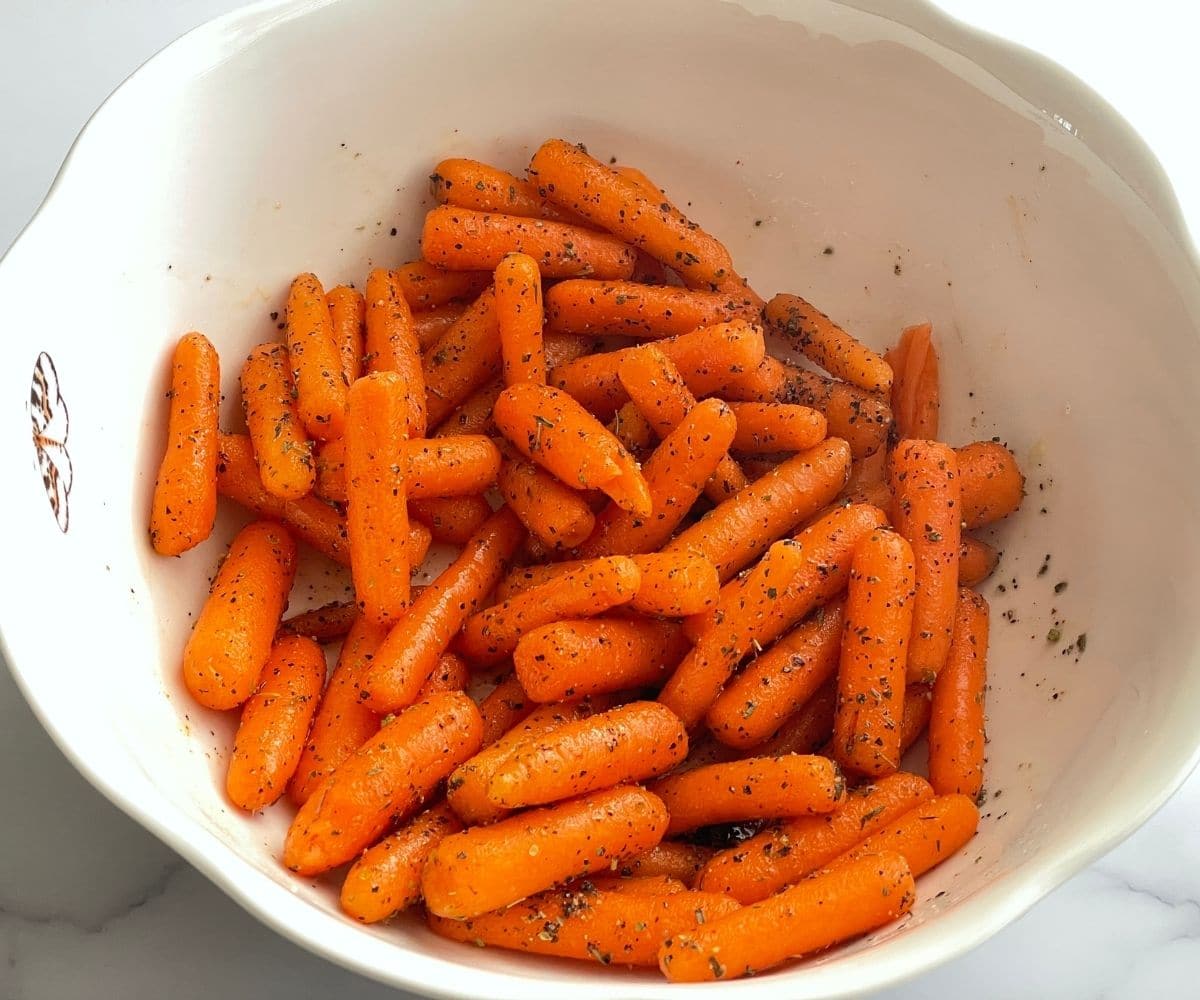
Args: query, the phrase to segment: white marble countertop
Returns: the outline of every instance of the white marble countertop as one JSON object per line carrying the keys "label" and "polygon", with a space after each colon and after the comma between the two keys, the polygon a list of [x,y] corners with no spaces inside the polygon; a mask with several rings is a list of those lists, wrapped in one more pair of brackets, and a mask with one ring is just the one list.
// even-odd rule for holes
{"label": "white marble countertop", "polygon": [[[168,849],[110,805],[75,773],[38,725],[4,668],[0,673],[0,1000],[34,1000],[247,997],[300,999],[322,997],[367,998],[399,995],[306,953],[256,922]],[[1200,990],[1200,777],[1197,773],[1158,815],[1126,843],[1048,897],[1021,920],[972,953],[886,995],[894,999],[960,995],[984,998],[1184,997]],[[184,30],[237,5],[237,0],[1,0],[0,19],[0,249],[7,246],[36,207],[76,131],[102,98],[147,56]],[[1094,85],[1143,131],[1176,181],[1186,214],[1200,221],[1200,154],[1191,128],[1178,128],[1178,113],[1200,87],[1200,64],[1189,55],[1197,16],[1175,0],[1142,0],[1138,7],[1143,24],[1157,24],[1141,60],[1125,46],[1123,11],[1090,11],[1086,32],[1075,31],[1078,6],[1071,0],[943,0],[954,14],[1025,42],[1068,65]]]}

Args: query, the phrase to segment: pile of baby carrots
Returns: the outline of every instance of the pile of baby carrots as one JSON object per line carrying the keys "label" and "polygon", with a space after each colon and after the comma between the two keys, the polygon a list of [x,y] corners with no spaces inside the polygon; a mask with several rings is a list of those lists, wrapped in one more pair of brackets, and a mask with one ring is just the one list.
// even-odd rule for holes
{"label": "pile of baby carrots", "polygon": [[[283,864],[305,878],[345,866],[340,901],[348,916],[370,923],[422,906],[434,933],[465,942],[625,966],[658,966],[670,981],[730,980],[880,928],[913,907],[914,881],[973,837],[983,785],[988,604],[973,588],[995,569],[997,552],[969,534],[1017,510],[1024,482],[1011,453],[993,441],[955,448],[938,440],[939,364],[928,324],[909,327],[882,357],[795,294],[763,301],[734,269],[729,253],[637,169],[602,163],[574,144],[552,139],[536,150],[525,179],[468,159],[438,164],[418,261],[370,271],[362,291],[299,275],[288,294],[284,340],[255,346],[240,369],[245,432],[219,430],[220,362],[206,337],[190,332],[174,351],[167,446],[155,488],[149,533],[158,553],[178,556],[211,534],[219,495],[254,515],[229,546],[182,655],[183,681],[199,705],[241,714],[226,777],[229,800],[253,812],[288,796],[297,809],[282,849]],[[300,542],[348,569],[356,600],[285,618]],[[432,541],[457,546],[457,556],[424,588],[410,584]],[[900,769],[904,753],[927,734],[927,777]],[[813,365],[805,368],[767,353],[766,333]],[[323,643],[341,640],[340,656],[328,678]]]}

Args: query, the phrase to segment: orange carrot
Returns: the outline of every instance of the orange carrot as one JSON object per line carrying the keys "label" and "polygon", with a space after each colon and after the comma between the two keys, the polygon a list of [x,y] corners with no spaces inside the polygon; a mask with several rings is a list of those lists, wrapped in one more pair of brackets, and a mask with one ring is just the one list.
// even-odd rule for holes
{"label": "orange carrot", "polygon": [[297,499],[309,493],[314,485],[316,477],[311,444],[299,417],[286,348],[279,344],[267,343],[254,348],[246,359],[241,374],[242,403],[246,422],[263,486],[269,492],[283,499]]}
{"label": "orange carrot", "polygon": [[420,901],[420,878],[424,865],[435,846],[445,837],[462,829],[462,825],[444,802],[426,810],[397,831],[364,852],[347,872],[340,894],[340,902],[343,912],[363,923],[376,923],[408,908]]}
{"label": "orange carrot", "polygon": [[692,552],[674,551],[637,555],[632,558],[641,575],[641,582],[629,605],[631,609],[645,614],[678,617],[703,613],[715,607],[720,588],[716,567],[703,556]]}
{"label": "orange carrot", "polygon": [[929,685],[908,684],[905,689],[905,693],[901,726],[901,755],[915,744],[925,732],[929,722],[931,713],[931,690]]}
{"label": "orange carrot", "polygon": [[409,503],[409,515],[431,530],[433,540],[447,544],[464,545],[477,533],[492,514],[491,507],[481,495],[470,496],[415,499]]}
{"label": "orange carrot", "polygon": [[345,437],[331,441],[318,443],[315,448],[313,461],[315,476],[313,492],[324,500],[334,503],[344,504],[346,500],[345,469]]}
{"label": "orange carrot", "polygon": [[1017,510],[1024,496],[1024,478],[1011,452],[1003,445],[991,441],[973,443],[956,450],[955,454],[957,462],[962,495],[961,518],[965,529],[972,530],[994,523]]}
{"label": "orange carrot", "polygon": [[546,318],[548,328],[560,332],[596,335],[616,335],[655,339],[689,333],[700,326],[710,326],[740,318],[756,318],[753,313],[734,298],[721,292],[699,291],[670,286],[641,284],[631,281],[605,281],[574,279],[560,282],[549,289],[546,296]]}
{"label": "orange carrot", "polygon": [[775,403],[735,402],[730,405],[737,421],[737,432],[733,444],[735,450],[754,453],[773,453],[805,450],[819,444],[827,435],[827,421],[823,414],[810,407],[791,404]]}
{"label": "orange carrot", "polygon": [[928,782],[916,775],[899,771],[874,783],[849,790],[835,809],[827,814],[793,819],[767,829],[736,846],[716,853],[700,872],[696,885],[706,891],[726,893],[745,905],[765,899],[826,865],[911,809],[932,798],[934,793]]}
{"label": "orange carrot", "polygon": [[465,302],[476,298],[490,283],[492,278],[491,269],[476,271],[446,271],[423,260],[418,260],[404,264],[393,270],[393,279],[398,283],[402,293],[413,310],[425,310],[452,302]]}
{"label": "orange carrot", "polygon": [[817,951],[874,930],[909,912],[916,899],[913,875],[902,856],[890,852],[862,858],[803,881],[772,897],[666,939],[659,952],[659,967],[671,982],[703,982],[737,978],[762,972],[792,957]]}
{"label": "orange carrot", "polygon": [[633,402],[623,404],[607,427],[627,449],[636,457],[640,459],[653,448],[657,438],[653,428]]}
{"label": "orange carrot", "polygon": [[989,544],[968,536],[962,536],[958,572],[958,581],[961,586],[974,587],[988,578],[995,571],[1001,554]]}
{"label": "orange carrot", "polygon": [[448,692],[416,704],[403,711],[333,771],[299,809],[286,835],[283,856],[285,866],[302,875],[314,875],[346,862],[376,841],[392,821],[402,821],[417,811],[451,769],[478,749],[483,725],[474,702],[460,692]]}
{"label": "orange carrot", "polygon": [[524,381],[545,385],[546,363],[543,342],[543,310],[540,272],[536,260],[524,253],[513,253],[503,258],[496,267],[494,283],[495,309],[501,347],[503,377],[508,386]]}
{"label": "orange carrot", "polygon": [[294,280],[289,291],[285,329],[288,355],[290,359],[297,396],[297,407],[302,423],[309,436],[318,440],[325,440],[341,437],[345,413],[347,386],[343,376],[341,355],[334,339],[331,317],[324,290],[316,276],[306,272]]}
{"label": "orange carrot", "polygon": [[523,383],[507,387],[497,400],[493,415],[498,429],[526,457],[536,462],[568,485],[588,489],[600,489],[626,510],[645,516],[651,512],[651,499],[644,478],[632,457],[614,436],[567,394],[547,386]]}
{"label": "orange carrot", "polygon": [[647,851],[622,861],[616,870],[616,874],[623,877],[646,877],[661,875],[679,880],[688,888],[694,887],[701,871],[714,854],[712,848],[676,841],[664,841]]}
{"label": "orange carrot", "polygon": [[650,788],[663,802],[670,817],[667,836],[713,824],[751,819],[790,817],[831,812],[844,794],[844,782],[834,763],[824,757],[796,754],[776,757],[757,757],[700,767],[664,778],[654,783]]}
{"label": "orange carrot", "polygon": [[901,442],[891,456],[890,480],[893,493],[893,525],[911,544],[915,560],[917,593],[913,605],[913,624],[907,662],[907,677],[912,682],[931,682],[944,664],[950,643],[958,588],[958,562],[961,546],[961,495],[955,451],[938,442],[908,440]]}
{"label": "orange carrot", "polygon": [[549,807],[532,809],[489,826],[475,827],[444,839],[432,852],[421,880],[427,909],[438,916],[463,920],[506,906],[571,877],[605,869],[620,858],[645,851],[661,840],[668,816],[659,798],[636,786],[625,786],[594,793]]}
{"label": "orange carrot", "polygon": [[500,681],[479,704],[480,711],[484,725],[482,743],[484,747],[489,747],[505,733],[517,725],[535,709],[537,703],[527,695],[518,677],[514,674]]}
{"label": "orange carrot", "polygon": [[560,621],[533,630],[522,637],[513,653],[514,665],[521,687],[533,701],[550,702],[633,688],[658,686],[689,647],[678,624],[660,620],[602,618]]}
{"label": "orange carrot", "polygon": [[343,378],[347,387],[363,374],[365,303],[363,295],[355,289],[348,286],[340,285],[328,291],[326,296],[334,342],[341,360]]}
{"label": "orange carrot", "polygon": [[896,374],[892,389],[891,400],[898,438],[936,439],[938,435],[940,396],[937,353],[931,342],[931,324],[925,323],[904,329],[897,346],[887,353],[887,359]]}
{"label": "orange carrot", "polygon": [[453,324],[459,320],[469,307],[467,303],[449,302],[432,308],[415,311],[412,316],[413,332],[417,340],[419,348],[423,352],[432,346]]}
{"label": "orange carrot", "polygon": [[536,628],[565,618],[593,616],[629,601],[640,585],[641,575],[634,561],[627,557],[607,557],[583,562],[550,583],[535,587],[474,615],[465,622],[458,648],[472,661],[480,663],[496,662],[513,653],[521,637]]}
{"label": "orange carrot", "polygon": [[902,709],[909,636],[912,632],[915,576],[913,550],[903,537],[883,528],[867,535],[856,546],[851,565],[838,676],[838,698],[833,749],[837,760],[845,769],[878,778],[899,769]]}
{"label": "orange carrot", "polygon": [[427,398],[427,426],[437,426],[447,419],[461,403],[501,372],[501,350],[493,291],[489,288],[477,298],[471,306],[423,355],[422,363],[423,377]]}
{"label": "orange carrot", "polygon": [[404,445],[411,423],[403,377],[393,372],[377,372],[358,380],[350,389],[345,438],[347,518],[355,596],[365,616],[381,624],[394,623],[406,610],[409,600],[411,566],[406,543],[409,532],[406,491],[408,458]]}
{"label": "orange carrot", "polygon": [[407,484],[408,496],[415,498],[432,498],[481,494],[496,482],[501,462],[500,452],[490,438],[482,435],[459,435],[427,440],[408,441],[405,446],[408,473]]}
{"label": "orange carrot", "polygon": [[364,682],[369,704],[378,711],[393,711],[410,703],[433,670],[437,660],[447,649],[451,640],[500,579],[505,565],[522,541],[525,533],[512,512],[502,508],[483,525],[458,556],[414,601],[409,612],[391,630],[376,654]]}
{"label": "orange carrot", "polygon": [[[417,521],[410,521],[408,536],[405,543],[407,548],[407,557],[413,572],[417,571],[424,562],[433,541],[432,531],[423,524]],[[416,592],[415,588],[410,588],[410,595],[415,596]]]}
{"label": "orange carrot", "polygon": [[501,466],[497,483],[500,494],[533,536],[550,548],[574,548],[590,536],[595,524],[595,517],[583,496],[530,461],[507,461]]}
{"label": "orange carrot", "polygon": [[709,709],[706,722],[716,737],[728,745],[745,748],[757,746],[772,736],[786,720],[813,698],[824,683],[836,674],[841,643],[843,608],[839,601],[822,608],[751,662],[744,671],[733,679]]}
{"label": "orange carrot", "polygon": [[232,541],[183,652],[183,677],[190,694],[204,707],[220,710],[233,709],[250,697],[266,664],[295,573],[295,544],[284,528],[269,522],[255,522],[244,527]]}
{"label": "orange carrot", "polygon": [[892,388],[893,371],[885,359],[862,344],[824,314],[798,296],[781,292],[767,303],[765,313],[767,324],[806,357],[835,377],[874,394],[889,394]]}
{"label": "orange carrot", "polygon": [[259,678],[256,690],[243,706],[227,774],[226,787],[230,801],[246,811],[257,811],[275,802],[282,794],[297,768],[325,679],[326,665],[323,651],[312,639],[285,635],[276,641]]}
{"label": "orange carrot", "polygon": [[620,893],[655,896],[671,895],[681,892],[686,892],[688,887],[681,881],[666,875],[659,875],[630,877],[613,874],[614,875],[593,876],[576,881],[573,886],[583,891],[591,891],[607,893]]}
{"label": "orange carrot", "polygon": [[329,774],[377,732],[380,718],[361,698],[361,681],[378,647],[386,635],[387,629],[358,614],[344,642],[336,665],[326,686],[289,788],[290,799],[298,806],[303,804]]}
{"label": "orange carrot", "polygon": [[462,659],[450,652],[441,656],[436,663],[434,669],[419,691],[416,700],[421,701],[434,695],[450,691],[464,691],[469,685],[471,678],[469,669]]}
{"label": "orange carrot", "polygon": [[836,675],[827,681],[817,691],[798,711],[785,721],[770,739],[756,749],[760,755],[774,756],[791,753],[816,753],[824,749],[832,737],[837,698]]}
{"label": "orange carrot", "polygon": [[506,386],[501,378],[496,378],[474,392],[469,397],[438,425],[432,436],[436,437],[451,436],[462,434],[494,434],[495,430],[492,412],[496,400]]}
{"label": "orange carrot", "polygon": [[947,660],[934,685],[929,722],[929,768],[930,782],[939,794],[961,793],[977,800],[982,789],[985,746],[984,704],[986,688],[986,668],[989,622],[989,609],[985,598],[963,587],[959,592],[953,636]]}
{"label": "orange carrot", "polygon": [[953,794],[937,796],[914,807],[859,843],[830,864],[831,868],[884,852],[895,852],[905,858],[914,876],[918,877],[958,851],[974,834],[978,826],[979,812],[972,799],[964,795]]}
{"label": "orange carrot", "polygon": [[667,201],[665,190],[653,182],[645,172],[635,166],[619,164],[612,167],[613,172],[630,181],[638,187],[647,198],[657,202]]}
{"label": "orange carrot", "polygon": [[444,205],[427,212],[421,238],[422,254],[428,262],[450,270],[494,269],[508,253],[526,253],[536,261],[543,278],[595,277],[603,279],[628,279],[632,273],[635,259],[634,250],[615,237],[578,226],[486,212]]}
{"label": "orange carrot", "polygon": [[358,608],[352,600],[344,602],[333,602],[292,616],[284,620],[280,627],[280,634],[304,636],[319,642],[328,642],[340,639],[347,635],[358,616]]}
{"label": "orange carrot", "polygon": [[686,757],[688,745],[687,735],[678,719],[667,708],[654,702],[633,702],[579,721],[570,722],[521,744],[496,768],[487,787],[487,796],[495,805],[510,809],[549,803],[630,782],[638,782],[665,773]]}
{"label": "orange carrot", "polygon": [[414,438],[424,437],[426,430],[426,395],[420,350],[414,329],[412,312],[393,273],[383,268],[375,268],[367,276],[365,296],[365,367],[367,373],[393,372],[400,376],[407,412],[408,436]]}
{"label": "orange carrot", "polygon": [[150,519],[150,538],[155,551],[163,555],[178,555],[205,540],[211,533],[215,518],[217,498],[218,424],[220,393],[219,359],[213,346],[202,333],[189,333],[180,339],[173,355],[167,442],[156,480]]}
{"label": "orange carrot", "polygon": [[431,188],[435,199],[440,203],[485,212],[504,213],[508,215],[561,221],[578,222],[579,218],[557,208],[539,194],[536,185],[497,168],[475,160],[460,158],[449,158],[438,163],[430,177]]}

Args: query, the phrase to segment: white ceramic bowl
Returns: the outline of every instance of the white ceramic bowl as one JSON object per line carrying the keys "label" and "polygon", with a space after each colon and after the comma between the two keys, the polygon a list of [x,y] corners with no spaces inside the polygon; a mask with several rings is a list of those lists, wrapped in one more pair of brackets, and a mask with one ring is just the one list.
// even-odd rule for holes
{"label": "white ceramic bowl", "polygon": [[[228,806],[220,791],[233,720],[197,709],[179,685],[178,654],[214,563],[238,516],[227,512],[214,540],[178,561],[155,558],[146,541],[147,506],[162,439],[167,351],[184,330],[204,329],[223,352],[228,393],[247,346],[271,336],[289,277],[310,268],[329,282],[361,280],[367,267],[412,256],[432,164],[446,155],[474,155],[519,170],[542,137],[564,135],[644,168],[719,236],[760,291],[800,290],[875,345],[890,342],[904,323],[931,318],[944,355],[944,422],[952,441],[1004,436],[1030,473],[1026,509],[998,531],[1005,588],[989,585],[994,611],[986,818],[969,848],[921,880],[917,910],[899,925],[806,963],[718,988],[730,998],[842,996],[905,978],[979,943],[1148,818],[1194,765],[1200,740],[1197,537],[1200,286],[1194,257],[1162,173],[1131,130],[1090,92],[1045,61],[962,28],[920,2],[645,0],[416,3],[282,0],[221,18],[172,45],[125,84],[85,129],[42,211],[0,266],[0,295],[10,359],[0,370],[0,436],[9,555],[0,586],[5,654],[29,700],[64,752],[103,793],[187,858],[249,910],[299,943],[364,974],[427,994],[546,999],[678,996],[653,973],[632,974],[452,945],[409,920],[364,930],[338,914],[335,886],[294,880],[277,861],[287,809],[250,819]],[[51,417],[41,442],[30,440],[30,381],[40,355]],[[48,501],[43,474],[60,500],[57,518]]]}

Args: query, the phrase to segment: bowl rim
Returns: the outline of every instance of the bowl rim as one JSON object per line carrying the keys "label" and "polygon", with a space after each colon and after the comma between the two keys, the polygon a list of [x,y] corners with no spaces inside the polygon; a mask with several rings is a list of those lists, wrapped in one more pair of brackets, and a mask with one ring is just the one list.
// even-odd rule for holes
{"label": "bowl rim", "polygon": [[[0,621],[0,651],[17,686],[38,721],[71,764],[106,799],[195,867],[240,907],[285,938],[336,965],[379,982],[436,997],[471,998],[470,982],[445,975],[415,975],[405,963],[377,964],[355,947],[341,948],[340,944],[369,941],[391,950],[398,945],[361,935],[358,924],[334,922],[241,858],[233,848],[183,814],[165,796],[147,797],[96,767],[51,720],[16,661]],[[1137,185],[1086,139],[1077,135],[1144,205],[1174,241],[1193,272],[1200,276],[1200,254],[1166,173],[1141,136],[1105,99],[1064,67],[1026,47],[958,20],[927,0],[827,0],[833,4],[899,24],[982,69],[1025,104],[1038,109],[1040,103],[1017,86],[1000,64],[1014,60],[1036,79],[1042,94],[1054,95],[1056,108],[1101,124],[1116,135],[1116,146],[1129,157],[1125,166],[1141,174]],[[936,942],[916,928],[903,936],[917,947],[881,956],[853,984],[833,986],[837,995],[858,995],[910,980],[977,947],[1016,919],[1060,885],[1124,841],[1165,804],[1200,763],[1200,733],[1190,755],[1167,774],[1138,807],[1101,829],[1082,835],[1053,856],[1021,863],[1020,884],[998,899],[973,896],[956,905],[960,917],[951,935],[941,926]],[[240,23],[255,36],[297,18],[350,0],[258,0],[197,25],[157,51],[130,73],[94,111],[76,136],[42,202],[0,259],[1,270],[42,219],[71,178],[81,152],[115,106],[133,95],[150,70],[183,53],[188,45],[215,45],[236,35]],[[528,979],[508,972],[483,972],[493,998],[555,998],[555,979]],[[667,983],[651,986],[610,982],[595,991],[590,984],[572,984],[580,997],[677,995],[681,987]],[[468,963],[417,954],[430,973],[472,972]],[[763,996],[757,979],[720,984],[731,1000]],[[771,6],[787,11],[803,0],[778,0]],[[806,996],[828,995],[797,984]],[[814,986],[827,985],[814,967]],[[1057,118],[1043,106],[1040,114]]]}

